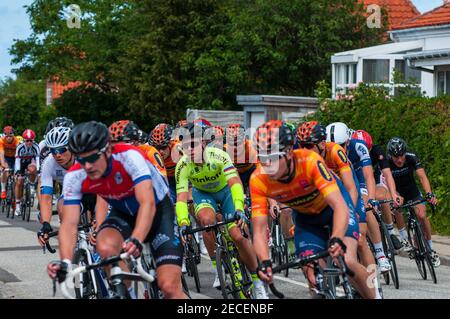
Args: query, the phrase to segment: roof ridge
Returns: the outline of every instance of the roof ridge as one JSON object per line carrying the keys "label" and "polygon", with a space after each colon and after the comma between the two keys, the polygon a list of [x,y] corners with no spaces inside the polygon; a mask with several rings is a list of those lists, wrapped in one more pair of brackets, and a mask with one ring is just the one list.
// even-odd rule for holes
{"label": "roof ridge", "polygon": [[[443,9],[450,9],[450,2],[446,3],[444,3],[440,6],[433,9],[422,14],[418,16],[404,21],[396,25],[393,29],[401,29],[401,28],[412,24],[418,21],[423,20],[424,20],[435,13],[436,12]],[[431,26],[428,24],[426,24],[422,26],[414,26],[417,27],[422,27]],[[448,23],[450,24],[450,17]],[[442,24],[444,23],[439,23]]]}

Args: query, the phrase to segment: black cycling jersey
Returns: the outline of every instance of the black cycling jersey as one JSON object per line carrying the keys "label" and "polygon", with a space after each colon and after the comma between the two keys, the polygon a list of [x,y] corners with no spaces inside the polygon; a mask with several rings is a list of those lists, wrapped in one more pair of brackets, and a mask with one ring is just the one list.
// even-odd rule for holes
{"label": "black cycling jersey", "polygon": [[370,156],[374,170],[375,181],[379,181],[381,174],[383,169],[388,168],[389,168],[389,162],[385,152],[381,146],[379,145],[373,145],[372,149],[370,151]]}
{"label": "black cycling jersey", "polygon": [[414,172],[418,169],[422,168],[422,166],[419,158],[416,154],[411,152],[406,152],[406,159],[405,163],[403,167],[397,167],[394,163],[390,157],[389,160],[389,166],[390,166],[397,190],[400,194],[400,195],[406,199],[416,196],[420,193],[415,181],[414,176]]}

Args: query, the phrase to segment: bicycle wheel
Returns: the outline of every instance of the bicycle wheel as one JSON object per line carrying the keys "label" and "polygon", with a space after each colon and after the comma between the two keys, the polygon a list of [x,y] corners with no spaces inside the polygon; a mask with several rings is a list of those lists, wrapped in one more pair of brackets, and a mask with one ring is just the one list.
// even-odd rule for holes
{"label": "bicycle wheel", "polygon": [[236,287],[236,283],[233,270],[231,265],[229,256],[228,251],[221,247],[217,247],[216,252],[216,261],[217,273],[219,278],[221,289],[222,295],[224,299],[229,299],[229,297],[236,299],[240,299],[239,293],[239,289]]}
{"label": "bicycle wheel", "polygon": [[424,249],[422,246],[422,242],[419,237],[417,233],[417,228],[415,227],[418,227],[417,222],[414,221],[414,222],[413,226],[408,224],[407,231],[408,235],[408,239],[412,248],[412,250],[410,253],[412,257],[415,261],[419,272],[422,278],[425,280],[427,279],[427,275],[425,266],[425,262],[422,253]]}
{"label": "bicycle wheel", "polygon": [[181,280],[183,291],[188,297],[190,299],[192,299],[190,295],[189,289],[184,275],[185,274],[181,273]]}
{"label": "bicycle wheel", "polygon": [[[77,299],[103,299],[102,293],[100,289],[100,283],[97,276],[93,275],[93,271],[87,271],[79,275],[78,278],[74,278],[74,285],[75,295]],[[84,249],[79,249],[75,251],[73,260],[73,264],[80,266],[84,266],[88,264],[88,258]]]}
{"label": "bicycle wheel", "polygon": [[194,236],[192,236],[189,240],[187,244],[186,255],[187,253],[186,260],[186,266],[188,273],[188,275],[194,278],[194,281],[196,286],[196,290],[199,294],[200,292],[200,283],[197,265],[197,256],[199,256],[200,252],[199,253],[199,248]]}
{"label": "bicycle wheel", "polygon": [[416,223],[418,237],[422,240],[421,246],[423,249],[423,254],[422,252],[423,259],[426,264],[433,283],[437,284],[437,279],[433,263],[432,262],[431,254],[431,250],[426,240],[421,227],[419,223]]}
{"label": "bicycle wheel", "polygon": [[393,244],[389,233],[385,224],[383,222],[382,225],[380,229],[381,233],[383,248],[391,266],[390,275],[392,278],[393,283],[395,288],[399,290],[399,281],[398,272],[395,259],[395,249]]}

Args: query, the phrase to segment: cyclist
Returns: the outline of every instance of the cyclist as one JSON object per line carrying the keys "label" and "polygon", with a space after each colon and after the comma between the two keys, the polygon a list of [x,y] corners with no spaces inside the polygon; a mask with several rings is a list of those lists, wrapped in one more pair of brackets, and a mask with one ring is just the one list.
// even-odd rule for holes
{"label": "cyclist", "polygon": [[[15,136],[14,130],[12,126],[5,126],[3,129],[4,136],[0,140],[0,163],[2,168],[7,169],[9,168],[14,169],[15,163],[15,157],[16,149],[20,141]],[[6,199],[6,184],[9,173],[3,171],[1,177],[1,199]]]}
{"label": "cyclist", "polygon": [[24,142],[18,145],[16,149],[16,157],[14,169],[16,177],[15,193],[16,195],[16,208],[15,215],[18,216],[21,214],[21,199],[23,195],[23,176],[26,170],[29,174],[29,179],[33,187],[36,183],[37,176],[40,166],[40,160],[39,156],[40,152],[39,147],[35,140],[36,135],[34,131],[30,129],[26,129],[21,136],[24,138]]}
{"label": "cyclist", "polygon": [[[183,253],[174,210],[168,194],[168,186],[163,177],[140,150],[133,146],[119,143],[111,147],[109,129],[102,123],[92,121],[79,124],[72,131],[69,138],[69,150],[76,155],[77,162],[67,173],[64,179],[63,193],[64,197],[63,216],[59,234],[59,241],[61,262],[51,262],[47,268],[50,278],[64,278],[66,272],[71,266],[71,259],[76,242],[76,234],[80,211],[79,204],[84,193],[94,193],[105,199],[112,208],[99,228],[96,240],[96,249],[102,258],[119,255],[123,249],[129,255],[139,256],[143,249],[143,242],[151,242],[150,248],[156,261],[158,284],[165,298],[186,298],[181,286],[181,263]],[[96,211],[104,215],[105,212]],[[120,264],[125,268],[124,263]]]}
{"label": "cyclist", "polygon": [[[328,142],[334,142],[342,146],[345,150],[349,159],[353,165],[359,184],[357,185],[360,189],[365,205],[372,207],[379,204],[375,196],[376,190],[372,164],[367,146],[364,141],[351,138],[351,132],[345,123],[340,122],[336,122],[326,126],[327,138]],[[372,211],[366,211],[366,227],[361,227],[361,238],[359,242],[359,247],[363,264],[367,266],[373,264],[373,255],[365,248],[367,245],[366,238],[367,231],[374,247],[376,260],[381,273],[390,271],[391,267],[388,259],[386,258],[382,244],[380,231],[378,223]]]}
{"label": "cyclist", "polygon": [[[417,154],[407,150],[407,144],[402,138],[395,137],[390,139],[387,146],[389,165],[395,182],[396,188],[401,198],[401,204],[404,201],[415,201],[423,199],[422,195],[418,188],[414,178],[414,172],[417,174],[423,189],[426,193],[426,199],[433,205],[437,205],[437,199],[435,195],[432,191],[430,183],[423,167]],[[426,216],[426,208],[424,204],[419,204],[414,207],[416,215],[423,228],[425,238],[432,252],[433,266],[440,267],[440,259],[438,255],[433,249],[431,236],[432,232],[432,228],[430,223]],[[399,229],[404,229],[405,223],[402,214],[397,220]]]}
{"label": "cyclist", "polygon": [[224,144],[224,129],[220,126],[213,126],[208,129],[208,131],[209,131],[206,136],[211,135],[211,142],[207,145],[210,146],[215,147],[224,150],[225,145]]}
{"label": "cyclist", "polygon": [[58,117],[48,122],[47,126],[45,131],[44,138],[39,144],[40,154],[40,163],[43,163],[45,159],[50,153],[50,149],[46,146],[45,141],[46,141],[45,136],[49,131],[55,127],[66,127],[71,129],[75,126],[72,120],[66,117]]}
{"label": "cyclist", "polygon": [[163,160],[165,168],[167,172],[167,176],[169,184],[170,192],[170,196],[174,204],[176,201],[176,187],[175,174],[176,164],[181,156],[180,151],[179,142],[172,139],[173,133],[173,128],[169,124],[161,123],[154,128],[150,134],[148,143],[157,149]]}
{"label": "cyclist", "polygon": [[[359,230],[351,198],[340,181],[327,168],[322,158],[316,153],[306,149],[293,150],[294,138],[294,133],[283,121],[275,120],[262,124],[256,131],[254,138],[260,164],[252,175],[250,182],[250,187],[252,203],[252,221],[255,249],[260,260],[259,274],[266,282],[271,282],[273,278],[267,238],[268,214],[267,198],[271,198],[294,209],[296,254],[300,257],[304,257],[328,249],[332,257],[343,255],[348,266],[355,272],[355,276],[349,280],[364,298],[372,298],[377,297],[377,291],[367,285],[369,275],[365,268],[357,262],[357,250]],[[306,266],[304,270],[313,292],[315,286],[313,274],[310,268]],[[330,236],[325,227],[330,228]]]}
{"label": "cyclist", "polygon": [[[185,126],[179,139],[182,143],[183,150],[185,154],[178,163],[176,169],[177,196],[176,209],[179,225],[184,228],[190,225],[187,202],[188,200],[189,182],[192,183],[192,195],[195,207],[196,218],[202,226],[215,224],[218,203],[220,204],[222,214],[225,220],[233,219],[237,215],[241,217],[238,226],[242,226],[246,217],[244,213],[244,196],[242,184],[232,163],[227,153],[215,147],[206,147],[210,138],[205,138],[206,128],[197,124],[190,123]],[[228,227],[229,234],[239,250],[241,259],[250,271],[257,299],[267,299],[267,295],[263,284],[259,279],[256,271],[257,267],[257,259],[250,240],[244,237],[235,223],[230,223]],[[215,245],[215,238],[214,233],[203,232],[203,238],[214,268],[216,270],[215,255],[214,251]],[[219,279],[216,271],[216,277],[213,287],[220,287]]]}
{"label": "cyclist", "polygon": [[160,155],[158,151],[153,147],[147,144],[141,143],[142,136],[139,131],[140,131],[137,125],[131,121],[125,120],[121,120],[113,123],[109,128],[111,136],[111,142],[113,145],[120,142],[132,144],[142,150],[147,156],[152,164],[162,173],[164,177],[167,177],[167,173]]}
{"label": "cyclist", "polygon": [[[391,172],[386,154],[380,145],[373,145],[373,140],[369,133],[363,130],[357,130],[352,133],[352,138],[364,141],[368,148],[369,149],[371,161],[374,169],[374,175],[376,186],[376,200],[387,200],[392,198],[395,202],[400,203],[400,198],[396,191],[395,183]],[[388,203],[386,203],[381,205],[383,216],[385,222],[395,249],[400,249],[404,247],[395,235],[392,216],[392,212]],[[400,214],[397,211],[396,214]]]}
{"label": "cyclist", "polygon": [[[42,228],[37,232],[39,244],[43,247],[48,239],[48,233],[52,231],[50,223],[52,216],[52,199],[54,182],[58,183],[62,188],[63,181],[67,171],[75,162],[75,157],[68,149],[69,136],[71,129],[67,127],[55,127],[46,133],[45,143],[50,151],[50,155],[46,158],[42,164],[41,173],[41,196],[39,201],[41,214],[41,220]],[[82,205],[93,214],[96,202],[96,195],[84,194],[82,200]],[[61,195],[57,202],[57,210],[61,221],[63,219],[62,208],[64,199]]]}

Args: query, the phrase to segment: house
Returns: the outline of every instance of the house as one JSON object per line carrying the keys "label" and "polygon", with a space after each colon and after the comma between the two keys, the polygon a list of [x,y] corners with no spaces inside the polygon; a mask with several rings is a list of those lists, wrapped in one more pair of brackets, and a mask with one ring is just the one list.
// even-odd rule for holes
{"label": "house", "polygon": [[395,95],[400,84],[394,84],[394,70],[400,71],[403,75],[404,80],[412,80],[417,82],[417,89],[424,92],[426,96],[433,97],[442,94],[450,94],[450,0],[444,0],[441,6],[423,14],[393,24],[390,29],[389,36],[392,42],[386,44],[338,53],[334,54],[331,59],[332,67],[332,91],[334,99],[339,93],[344,93],[350,88],[361,82],[385,86],[389,88],[391,95]]}
{"label": "house", "polygon": [[52,81],[47,81],[46,90],[46,104],[47,106],[52,104],[54,100],[60,97],[65,90],[68,90],[76,87],[80,85],[82,83],[78,81],[70,82],[65,85],[59,83],[57,79],[56,78]]}

